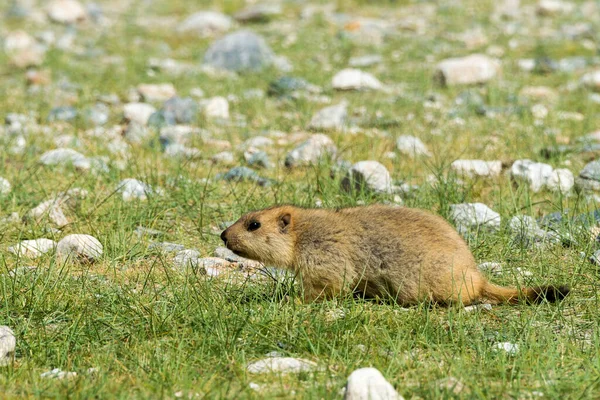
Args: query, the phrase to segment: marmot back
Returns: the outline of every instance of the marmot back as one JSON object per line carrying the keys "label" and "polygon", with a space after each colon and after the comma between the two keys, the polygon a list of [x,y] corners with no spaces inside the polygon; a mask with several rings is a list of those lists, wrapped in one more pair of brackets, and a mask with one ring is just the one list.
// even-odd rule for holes
{"label": "marmot back", "polygon": [[465,305],[484,301],[494,303],[506,302],[515,303],[521,298],[533,302],[545,299],[552,301],[562,299],[569,292],[567,287],[552,287],[530,288],[521,290],[499,287],[488,282],[478,269],[468,245],[450,224],[440,217],[419,209],[374,205],[334,210],[322,209],[305,209],[292,206],[278,206],[246,214],[220,235],[226,246],[238,255],[297,272],[302,281],[305,300],[329,298],[344,292],[354,292],[368,297],[391,298],[404,305],[426,300],[444,304],[459,302]]}

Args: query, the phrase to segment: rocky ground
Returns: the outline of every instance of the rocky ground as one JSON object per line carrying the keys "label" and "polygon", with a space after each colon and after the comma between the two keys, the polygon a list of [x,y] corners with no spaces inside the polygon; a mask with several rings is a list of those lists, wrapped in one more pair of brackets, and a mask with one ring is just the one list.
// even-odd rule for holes
{"label": "rocky ground", "polygon": [[[5,120],[0,129],[0,356],[0,386],[6,398],[274,398],[518,398],[596,398],[598,389],[598,298],[600,170],[600,63],[599,50],[600,6],[596,1],[527,0],[401,1],[262,1],[108,0],[87,3],[74,0],[6,0],[0,4],[0,115]],[[297,285],[288,273],[237,256],[222,247],[218,234],[246,211],[284,202],[313,207],[337,207],[375,203],[426,208],[447,217],[467,239],[483,271],[496,283],[518,286],[558,283],[572,285],[573,293],[560,305],[437,308],[426,305],[408,308],[344,298],[317,304],[300,305]]]}

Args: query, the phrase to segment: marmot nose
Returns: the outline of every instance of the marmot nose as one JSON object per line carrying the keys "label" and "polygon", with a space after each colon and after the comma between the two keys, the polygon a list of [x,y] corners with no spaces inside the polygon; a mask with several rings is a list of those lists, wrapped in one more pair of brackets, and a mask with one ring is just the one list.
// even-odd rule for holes
{"label": "marmot nose", "polygon": [[225,230],[221,233],[220,237],[223,241],[226,246],[227,243],[227,239],[226,234],[227,230]]}

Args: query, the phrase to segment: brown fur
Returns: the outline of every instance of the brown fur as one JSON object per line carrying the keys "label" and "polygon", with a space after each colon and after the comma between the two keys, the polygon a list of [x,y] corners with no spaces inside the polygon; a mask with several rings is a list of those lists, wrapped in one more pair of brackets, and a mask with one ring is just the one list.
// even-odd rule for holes
{"label": "brown fur", "polygon": [[[305,301],[332,297],[341,293],[352,292],[375,298],[390,297],[404,306],[426,300],[442,304],[459,303],[466,305],[479,302],[500,303],[517,303],[520,299],[530,302],[561,300],[569,292],[567,287],[549,287],[518,289],[501,287],[488,282],[478,269],[474,258],[466,243],[453,227],[440,217],[422,210],[378,205],[335,210],[319,209],[305,209],[284,205],[248,213],[223,232],[221,237],[229,249],[241,256],[294,271],[302,278]],[[253,221],[261,226],[254,230],[247,229]]]}

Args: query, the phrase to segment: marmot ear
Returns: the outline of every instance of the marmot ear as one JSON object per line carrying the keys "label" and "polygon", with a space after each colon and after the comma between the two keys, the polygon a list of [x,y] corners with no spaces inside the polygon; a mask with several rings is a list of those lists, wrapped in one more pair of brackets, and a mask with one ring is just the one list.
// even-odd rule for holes
{"label": "marmot ear", "polygon": [[288,229],[286,229],[289,225],[291,221],[291,214],[289,213],[284,213],[286,214],[282,214],[279,218],[278,223],[281,231],[285,232]]}

